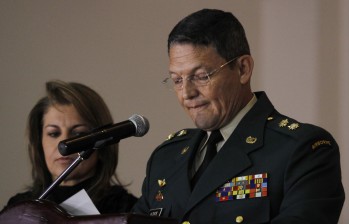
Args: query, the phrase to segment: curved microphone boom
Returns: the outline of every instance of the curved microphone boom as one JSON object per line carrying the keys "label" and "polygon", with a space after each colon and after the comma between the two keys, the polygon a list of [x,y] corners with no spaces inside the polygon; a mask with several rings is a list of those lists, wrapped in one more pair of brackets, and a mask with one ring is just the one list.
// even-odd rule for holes
{"label": "curved microphone boom", "polygon": [[60,154],[64,156],[83,151],[94,147],[97,142],[102,141],[107,145],[114,144],[118,142],[122,139],[133,136],[139,137],[143,136],[148,132],[149,128],[149,124],[148,120],[144,117],[136,114],[131,116],[128,120],[118,123],[101,127],[89,133],[68,139],[59,142],[58,147]]}

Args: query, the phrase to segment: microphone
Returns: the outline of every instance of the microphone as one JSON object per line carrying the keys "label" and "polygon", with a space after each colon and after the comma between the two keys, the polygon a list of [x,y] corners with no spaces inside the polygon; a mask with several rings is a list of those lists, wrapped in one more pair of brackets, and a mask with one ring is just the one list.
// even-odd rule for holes
{"label": "microphone", "polygon": [[84,151],[88,149],[93,148],[98,141],[105,141],[104,144],[108,145],[118,143],[122,139],[133,136],[139,137],[143,136],[148,132],[149,128],[149,124],[148,120],[144,117],[140,115],[134,114],[126,121],[114,124],[103,126],[89,133],[85,134],[75,137],[64,140],[58,143],[58,147],[60,154],[64,156],[79,152]]}

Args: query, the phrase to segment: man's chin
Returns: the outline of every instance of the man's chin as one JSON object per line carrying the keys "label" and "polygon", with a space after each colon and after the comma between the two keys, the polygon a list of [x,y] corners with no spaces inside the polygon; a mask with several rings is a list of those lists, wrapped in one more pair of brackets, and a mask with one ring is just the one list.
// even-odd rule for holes
{"label": "man's chin", "polygon": [[194,120],[194,123],[197,128],[205,130],[211,130],[213,128],[210,122],[208,122],[208,119],[201,118],[199,119]]}

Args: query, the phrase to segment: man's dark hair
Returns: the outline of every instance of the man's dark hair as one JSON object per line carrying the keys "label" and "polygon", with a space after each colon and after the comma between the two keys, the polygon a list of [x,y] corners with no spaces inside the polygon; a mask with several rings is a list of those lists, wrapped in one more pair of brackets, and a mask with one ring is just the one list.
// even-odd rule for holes
{"label": "man's dark hair", "polygon": [[168,40],[168,52],[173,44],[192,44],[195,46],[212,46],[217,50],[218,54],[228,61],[237,56],[246,54],[250,55],[250,50],[243,26],[232,13],[214,9],[203,9],[193,13],[181,20],[173,29],[169,35]]}

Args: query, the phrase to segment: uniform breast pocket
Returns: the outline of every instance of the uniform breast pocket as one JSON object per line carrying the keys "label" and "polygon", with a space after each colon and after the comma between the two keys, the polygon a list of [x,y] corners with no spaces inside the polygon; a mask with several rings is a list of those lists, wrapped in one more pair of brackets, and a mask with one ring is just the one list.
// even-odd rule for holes
{"label": "uniform breast pocket", "polygon": [[255,198],[253,199],[244,199],[236,200],[221,202],[217,202],[215,212],[216,212],[215,219],[215,223],[223,224],[228,223],[259,224],[266,223],[270,222],[270,203],[269,199],[265,198]]}

